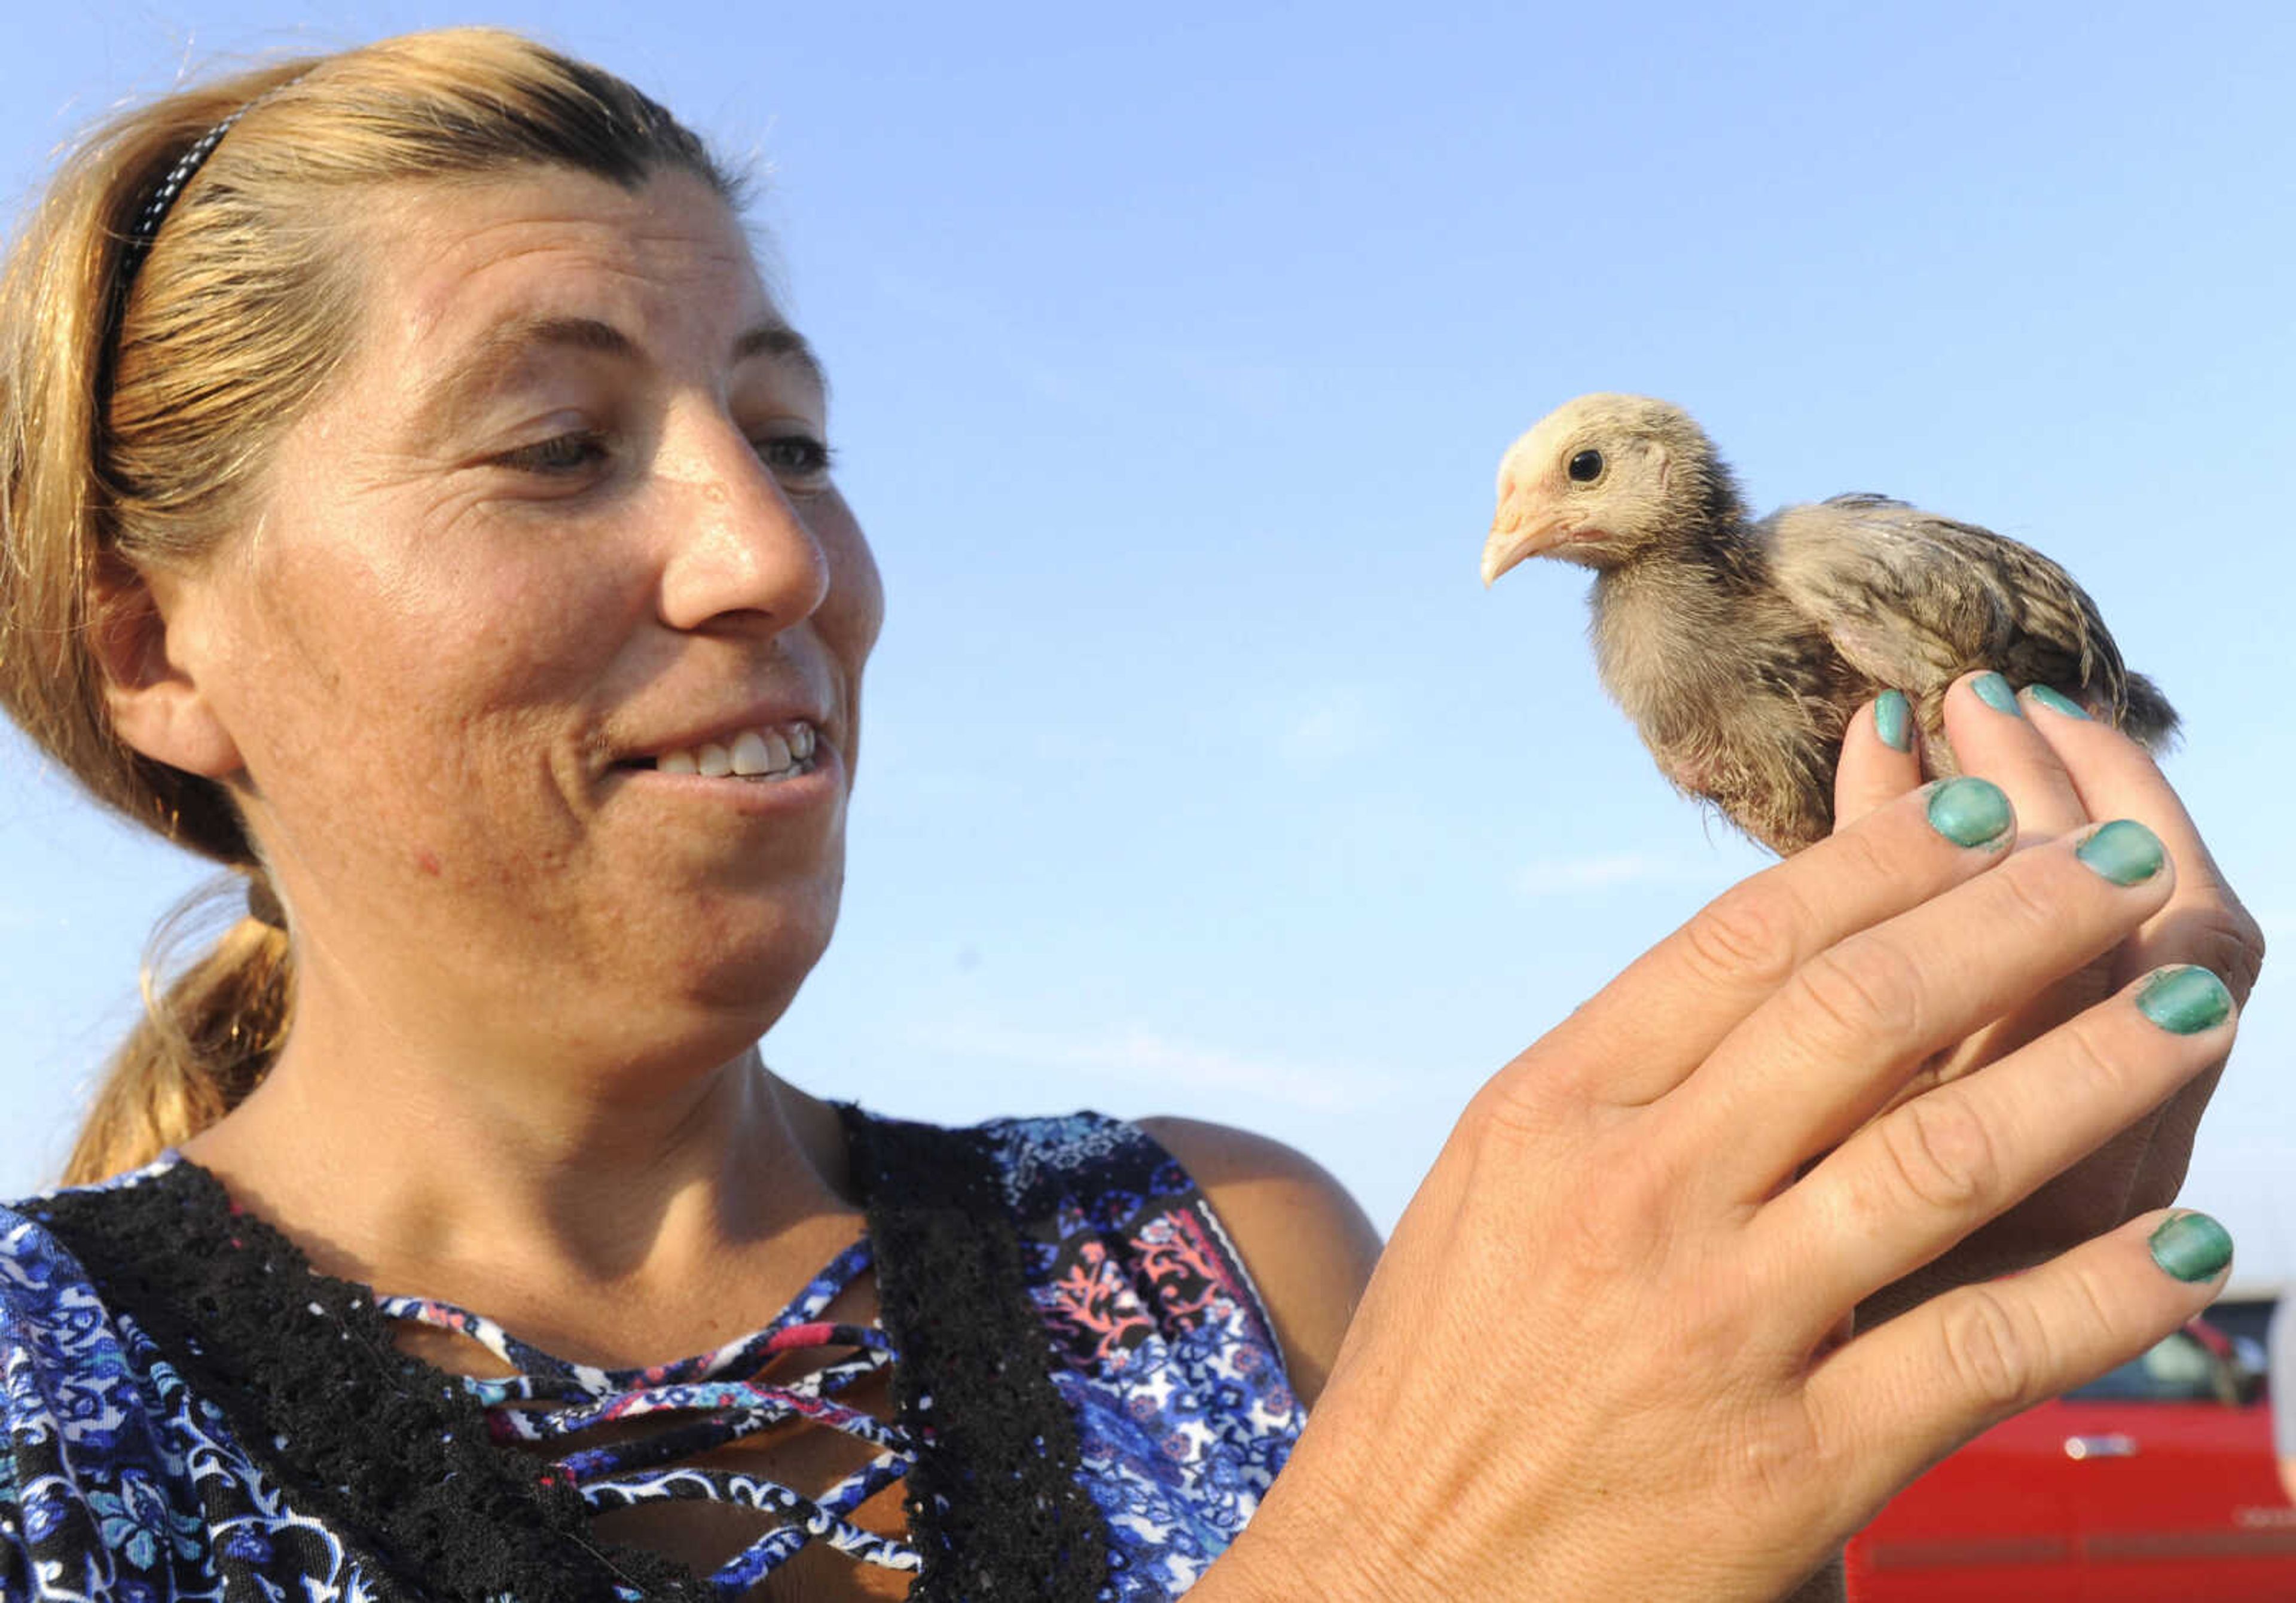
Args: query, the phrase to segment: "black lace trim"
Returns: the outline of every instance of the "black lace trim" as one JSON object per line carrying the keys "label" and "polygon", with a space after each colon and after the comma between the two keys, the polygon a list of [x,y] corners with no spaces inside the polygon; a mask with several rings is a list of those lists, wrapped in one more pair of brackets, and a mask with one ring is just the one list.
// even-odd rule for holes
{"label": "black lace trim", "polygon": [[648,1551],[594,1542],[578,1492],[543,1479],[548,1462],[492,1442],[483,1411],[452,1375],[398,1351],[369,1288],[316,1273],[288,1239],[234,1207],[218,1181],[187,1160],[151,1179],[119,1190],[62,1194],[20,1209],[53,1231],[101,1288],[108,1307],[138,1325],[177,1368],[195,1395],[217,1405],[244,1450],[275,1476],[292,1501],[321,1518],[351,1548],[364,1554],[386,1599],[603,1603],[626,1585],[650,1598],[704,1603],[712,1594],[687,1568]]}
{"label": "black lace trim", "polygon": [[[368,1287],[317,1273],[287,1237],[234,1206],[222,1184],[188,1159],[128,1187],[62,1194],[19,1208],[53,1231],[101,1288],[108,1307],[142,1329],[289,1495],[364,1557],[385,1599],[605,1603],[626,1587],[649,1599],[704,1603],[714,1592],[687,1567],[641,1549],[595,1542],[579,1492],[548,1477],[548,1461],[494,1442],[483,1410],[454,1376],[399,1351]],[[882,1318],[899,1356],[892,1372],[899,1415],[921,1449],[906,1486],[911,1540],[926,1560],[910,1603],[1094,1603],[1110,1572],[1103,1520],[1082,1483],[1075,1424],[1051,1380],[1047,1342],[1025,1287],[1020,1239],[986,1134],[876,1118],[841,1105],[853,1181],[867,1210]]]}
{"label": "black lace trim", "polygon": [[880,1119],[842,1104],[852,1174],[875,1246],[880,1313],[899,1357],[893,1376],[900,1417],[920,1442],[919,1460],[906,1480],[911,1542],[925,1558],[909,1603],[1093,1603],[1107,1584],[1109,1564],[1103,1520],[1079,1479],[1080,1452],[1073,1420],[1051,1380],[1046,1337],[1027,1293],[1019,1242],[988,1138],[981,1133]]}

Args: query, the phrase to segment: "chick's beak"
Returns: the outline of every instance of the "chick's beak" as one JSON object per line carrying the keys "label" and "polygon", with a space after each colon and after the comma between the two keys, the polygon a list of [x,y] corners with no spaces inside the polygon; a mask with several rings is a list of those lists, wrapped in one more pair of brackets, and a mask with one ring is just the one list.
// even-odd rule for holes
{"label": "chick's beak", "polygon": [[1513,490],[1502,500],[1482,553],[1480,568],[1482,581],[1487,586],[1514,566],[1560,544],[1570,532],[1561,514],[1551,508],[1533,510],[1526,495]]}

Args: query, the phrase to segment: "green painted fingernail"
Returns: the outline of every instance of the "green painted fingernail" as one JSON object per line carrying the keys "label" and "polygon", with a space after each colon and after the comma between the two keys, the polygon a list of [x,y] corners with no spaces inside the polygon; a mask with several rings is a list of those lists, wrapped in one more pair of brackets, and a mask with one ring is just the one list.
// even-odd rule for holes
{"label": "green painted fingernail", "polygon": [[2210,970],[2195,966],[2185,965],[2162,969],[2145,979],[2135,998],[2140,1012],[2159,1026],[2178,1035],[2194,1035],[2220,1024],[2232,1013],[2232,997],[2221,980]]}
{"label": "green painted fingernail", "polygon": [[1972,683],[1972,692],[1986,705],[1998,711],[2021,717],[2015,693],[2005,679],[1997,672],[1988,672],[1980,675]]}
{"label": "green painted fingernail", "polygon": [[1936,784],[1927,803],[1927,815],[1934,829],[1958,846],[1972,847],[1995,843],[2005,837],[2014,824],[2014,814],[2005,793],[1990,781],[1973,776],[1964,776]]}
{"label": "green painted fingernail", "polygon": [[1877,734],[1885,744],[1894,750],[1904,752],[1911,750],[1911,713],[1908,700],[1903,692],[1895,689],[1882,691],[1874,706],[1874,723]]}
{"label": "green painted fingernail", "polygon": [[2149,1238],[2150,1253],[2159,1268],[2180,1281],[2196,1283],[2213,1279],[2232,1261],[2234,1245],[2227,1230],[2213,1217],[2200,1212],[2185,1212],[2165,1220]]}
{"label": "green painted fingernail", "polygon": [[2049,686],[2038,683],[2028,687],[2026,693],[2034,700],[2061,715],[2086,721],[2090,720],[2090,714],[2082,706]]}
{"label": "green painted fingernail", "polygon": [[2098,828],[2076,850],[2078,859],[2116,885],[2127,887],[2141,883],[2157,875],[2166,862],[2165,850],[2155,833],[2134,820],[2115,820]]}

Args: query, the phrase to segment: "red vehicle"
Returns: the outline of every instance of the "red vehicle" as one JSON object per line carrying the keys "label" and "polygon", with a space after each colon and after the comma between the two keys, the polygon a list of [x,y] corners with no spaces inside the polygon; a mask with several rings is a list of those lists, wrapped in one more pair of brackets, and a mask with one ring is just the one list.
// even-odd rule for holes
{"label": "red vehicle", "polygon": [[1947,1458],[1898,1497],[1848,1549],[1851,1603],[1948,1599],[1955,1603],[2290,1603],[2296,1599],[2296,1512],[2277,1478],[2259,1352],[2200,1320],[2095,1382],[2009,1420]]}

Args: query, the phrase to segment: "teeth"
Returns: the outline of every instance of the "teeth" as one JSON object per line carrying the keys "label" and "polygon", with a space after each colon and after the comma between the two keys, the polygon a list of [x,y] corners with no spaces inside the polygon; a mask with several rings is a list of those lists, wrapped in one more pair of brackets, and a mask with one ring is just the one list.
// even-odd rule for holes
{"label": "teeth", "polygon": [[785,726],[742,731],[727,743],[708,742],[695,748],[662,753],[654,763],[657,772],[707,777],[779,778],[808,768],[817,747],[817,732],[810,724],[800,722]]}
{"label": "teeth", "polygon": [[778,766],[785,766],[785,745],[783,763],[775,764],[767,740],[755,731],[744,731],[734,740],[731,748],[731,762],[733,773],[746,777],[764,773]]}

